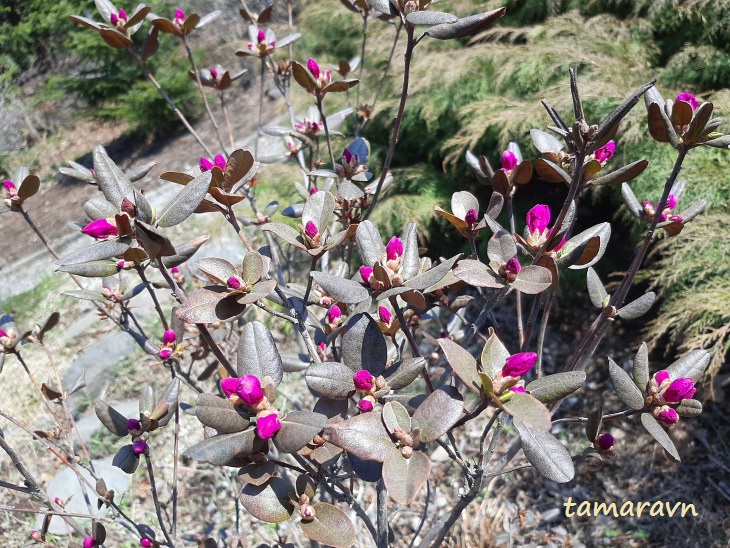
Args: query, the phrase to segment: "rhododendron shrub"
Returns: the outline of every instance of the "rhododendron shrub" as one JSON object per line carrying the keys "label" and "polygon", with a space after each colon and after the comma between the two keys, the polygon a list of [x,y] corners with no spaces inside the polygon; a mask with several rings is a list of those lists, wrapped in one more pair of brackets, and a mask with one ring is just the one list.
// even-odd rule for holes
{"label": "rhododendron shrub", "polygon": [[[686,156],[698,146],[726,148],[730,142],[712,115],[713,106],[685,92],[668,102],[650,82],[629,95],[605,120],[585,119],[576,71],[569,72],[573,112],[557,112],[546,100],[546,128],[529,132],[538,156],[531,157],[512,142],[505,151],[486,151],[501,161],[495,171],[486,155],[466,154],[486,200],[465,189],[453,194],[449,211],[434,203],[434,209],[466,244],[446,257],[430,257],[414,221],[402,218],[403,233],[383,235],[370,216],[393,183],[390,168],[408,98],[410,60],[423,40],[458,40],[484,30],[505,14],[503,8],[463,18],[432,10],[428,2],[371,0],[343,3],[366,20],[394,21],[406,31],[405,70],[397,115],[382,167],[371,162],[366,105],[332,113],[332,97],[362,85],[344,68],[334,71],[295,47],[297,32],[276,40],[269,6],[257,15],[242,8],[250,39],[238,53],[260,62],[262,80],[271,77],[289,105],[294,94],[309,98],[316,110],[284,127],[259,124],[253,151],[237,148],[216,131],[217,143],[211,149],[166,96],[201,148],[189,157],[192,172],[165,171],[160,178],[176,190],[168,203],[151,203],[100,145],[93,150],[93,170],[74,166],[75,175],[97,185],[101,193],[84,204],[86,245],[63,256],[54,253],[57,271],[70,274],[79,288],[67,294],[87,301],[136,341],[156,364],[140,387],[138,415],[126,417],[103,399],[94,403],[97,417],[110,433],[129,442],[114,455],[113,464],[131,475],[143,460],[156,514],[130,515],[93,469],[98,501],[122,524],[113,534],[144,546],[183,546],[177,513],[190,509],[174,501],[162,508],[153,462],[178,470],[181,457],[191,462],[185,482],[211,467],[238,470],[233,496],[252,517],[272,524],[287,521],[312,540],[327,546],[353,546],[360,530],[380,546],[389,545],[388,512],[397,504],[408,505],[425,497],[437,447],[458,465],[462,500],[417,534],[422,546],[440,546],[466,506],[483,490],[485,478],[502,474],[518,448],[537,473],[554,482],[571,482],[581,460],[621,458],[609,425],[637,421],[674,461],[681,459],[666,430],[701,413],[702,405],[696,397],[710,355],[702,349],[650,369],[647,344],[640,345],[629,372],[606,355],[592,359],[598,344],[616,320],[638,319],[653,306],[652,292],[627,303],[627,295],[660,227],[667,237],[681,238],[684,225],[704,210],[702,202],[675,213],[684,185],[677,180]],[[232,78],[223,66],[198,70],[188,40],[220,15],[173,12],[156,16],[143,4],[133,12],[99,1],[101,22],[75,15],[70,19],[98,33],[106,45],[127,51],[154,85],[147,64],[160,31],[175,36],[189,55],[192,77],[202,93],[219,94],[222,116],[229,122],[224,100]],[[611,225],[603,222],[575,234],[585,192],[598,184],[622,195],[630,212],[648,223],[645,236],[611,295],[592,267],[602,259],[611,236]],[[657,203],[639,202],[629,185],[648,165],[643,159],[620,166],[618,125],[643,98],[648,110],[648,134],[676,150],[676,162]],[[560,319],[552,306],[568,270],[583,270],[595,317],[558,370],[548,373],[542,364],[546,328]],[[174,239],[172,229],[205,212],[221,217],[240,240],[241,264],[217,257],[194,258],[208,235],[192,234],[187,242]],[[596,400],[589,417],[565,417],[559,403],[583,388],[588,368],[605,370],[620,403],[609,412]],[[265,163],[276,161],[292,166],[300,199],[280,211],[276,202],[261,208],[256,199],[259,185],[271,184]],[[58,313],[31,331],[22,331],[6,316],[0,327],[0,365],[24,360],[22,343],[43,345],[44,334],[58,322]],[[23,169],[4,182],[5,205],[39,234],[24,204],[39,191],[39,178]],[[163,329],[147,336],[132,318],[134,298],[143,291],[150,294]],[[516,190],[536,179],[556,184],[565,198],[561,207],[553,209]],[[108,533],[98,520],[90,526],[69,514],[74,546],[101,546]],[[43,513],[59,511],[11,447],[2,443]],[[498,333],[489,322],[491,310],[515,305],[516,336]],[[352,484],[371,484],[377,492],[377,520],[364,511]],[[61,404],[83,385],[67,389],[43,383],[40,397]],[[567,447],[551,433],[558,422],[573,427],[583,440]],[[264,150],[259,138],[264,133],[286,139],[284,155]],[[192,414],[198,436],[178,439],[182,410]],[[357,130],[337,162],[332,142],[336,133]],[[280,386],[286,380],[303,390],[302,404],[292,407]],[[69,443],[63,462],[78,473],[87,466]],[[525,224],[514,215],[513,199],[526,200]],[[172,453],[156,450],[158,439],[174,438]],[[48,528],[30,532],[32,541],[44,543]],[[144,26],[149,32],[143,44],[131,38]],[[465,433],[476,426],[482,431],[480,444]],[[161,294],[178,301],[172,310],[162,306]],[[55,452],[55,444],[39,436],[40,448]],[[335,118],[351,122],[334,130]],[[103,290],[88,289],[99,279]],[[173,498],[184,486],[172,485]],[[245,205],[254,216],[240,216]],[[291,354],[298,342],[304,352]]]}

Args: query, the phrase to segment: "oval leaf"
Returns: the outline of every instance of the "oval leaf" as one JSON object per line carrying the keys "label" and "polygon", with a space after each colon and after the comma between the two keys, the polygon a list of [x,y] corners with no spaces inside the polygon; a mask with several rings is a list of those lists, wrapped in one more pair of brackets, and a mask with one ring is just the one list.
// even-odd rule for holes
{"label": "oval leaf", "polygon": [[641,390],[639,390],[629,375],[609,357],[608,359],[609,369],[609,374],[613,384],[614,390],[621,401],[625,404],[633,409],[638,410],[643,408],[645,404],[644,397]]}
{"label": "oval leaf", "polygon": [[399,449],[393,448],[388,454],[383,464],[383,479],[390,497],[400,504],[411,504],[430,476],[431,463],[428,457],[420,451],[414,451],[411,457],[407,459],[403,457]]}
{"label": "oval leaf", "polygon": [[527,459],[542,476],[559,483],[565,483],[573,479],[575,472],[571,456],[565,447],[550,433],[535,431],[526,424],[519,420],[514,420],[513,423],[520,435],[521,445]]}

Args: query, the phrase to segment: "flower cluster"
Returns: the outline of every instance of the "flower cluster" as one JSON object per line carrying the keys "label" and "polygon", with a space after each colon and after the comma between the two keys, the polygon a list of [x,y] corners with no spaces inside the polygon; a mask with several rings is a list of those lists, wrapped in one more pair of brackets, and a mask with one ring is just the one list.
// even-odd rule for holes
{"label": "flower cluster", "polygon": [[[664,222],[669,221],[682,223],[683,219],[681,216],[672,213],[677,206],[678,200],[676,196],[670,193],[667,200],[666,205],[660,216],[659,222]],[[659,204],[654,205],[651,201],[644,201],[642,205],[644,218],[650,223],[653,218]]]}
{"label": "flower cluster", "polygon": [[127,22],[128,18],[126,11],[121,7],[117,13],[111,13],[110,18],[110,22],[111,26],[119,29],[123,30]]}
{"label": "flower cluster", "polygon": [[275,37],[272,32],[266,32],[262,29],[258,29],[256,33],[256,43],[249,42],[247,46],[248,50],[253,52],[255,49],[259,56],[263,57],[271,54],[275,48],[276,44]]}
{"label": "flower cluster", "polygon": [[268,439],[274,436],[281,428],[281,423],[279,419],[279,412],[270,403],[262,388],[260,379],[253,375],[245,375],[239,378],[231,377],[221,380],[221,388],[226,396],[236,405],[245,405],[256,414],[256,432],[260,439]]}
{"label": "flower cluster", "polygon": [[162,360],[166,360],[170,358],[175,353],[176,349],[176,334],[174,330],[169,329],[164,332],[162,340],[163,345],[158,355]]}
{"label": "flower cluster", "polygon": [[668,427],[678,422],[679,418],[676,408],[683,400],[692,399],[696,391],[693,379],[685,377],[672,380],[669,371],[665,370],[659,370],[652,378],[649,383],[648,390],[648,402],[652,407],[652,415]]}
{"label": "flower cluster", "polygon": [[221,171],[225,171],[227,163],[226,158],[221,154],[217,154],[212,161],[204,157],[201,157],[199,163],[199,167],[202,173],[209,171],[214,167],[218,167]]}
{"label": "flower cluster", "polygon": [[[386,246],[386,260],[382,266],[390,281],[390,286],[394,287],[402,285],[403,281],[402,277],[399,273],[401,258],[404,252],[403,242],[397,237],[393,236]],[[374,275],[374,271],[373,267],[361,266],[359,272],[364,283],[374,290],[380,290],[386,287],[382,281],[376,279]]]}
{"label": "flower cluster", "polygon": [[303,119],[302,123],[296,123],[294,127],[298,132],[311,138],[316,136],[319,132],[323,130],[323,123],[313,120],[311,120],[305,116]]}
{"label": "flower cluster", "polygon": [[357,405],[358,409],[364,413],[372,411],[376,401],[374,393],[385,386],[385,379],[381,376],[376,378],[368,371],[363,369],[355,373],[353,377],[353,381],[356,389],[362,396]]}
{"label": "flower cluster", "polygon": [[593,154],[593,158],[599,162],[603,166],[614,156],[616,147],[615,142],[612,140],[605,145],[595,150]]}
{"label": "flower cluster", "polygon": [[338,175],[346,179],[351,179],[357,175],[367,172],[368,168],[360,163],[360,158],[358,154],[354,154],[347,148],[345,148],[342,157],[341,164],[336,164],[335,168]]}

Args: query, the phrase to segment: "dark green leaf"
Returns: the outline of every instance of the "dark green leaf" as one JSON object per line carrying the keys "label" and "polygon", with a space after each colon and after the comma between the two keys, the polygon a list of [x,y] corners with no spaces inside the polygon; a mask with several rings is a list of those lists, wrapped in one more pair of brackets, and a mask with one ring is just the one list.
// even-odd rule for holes
{"label": "dark green leaf", "polygon": [[205,462],[217,466],[223,466],[232,460],[237,457],[246,457],[250,455],[254,452],[255,432],[254,428],[250,428],[241,432],[226,434],[220,434],[204,440],[187,449],[184,454],[187,457],[201,462]]}
{"label": "dark green leaf", "polygon": [[312,441],[315,436],[321,433],[327,422],[327,417],[321,414],[305,411],[292,411],[281,419],[281,428],[274,438],[274,443],[279,451],[283,453],[295,453]]}
{"label": "dark green leaf", "polygon": [[326,426],[323,433],[323,438],[350,453],[364,460],[371,460],[383,462],[388,452],[394,445],[381,419],[380,413],[373,411],[350,418],[344,422],[333,423]]}
{"label": "dark green leaf", "polygon": [[221,433],[230,433],[241,432],[250,426],[249,417],[245,414],[234,407],[231,401],[211,394],[201,393],[198,397],[195,409],[195,413],[199,421],[204,425],[214,429]]}

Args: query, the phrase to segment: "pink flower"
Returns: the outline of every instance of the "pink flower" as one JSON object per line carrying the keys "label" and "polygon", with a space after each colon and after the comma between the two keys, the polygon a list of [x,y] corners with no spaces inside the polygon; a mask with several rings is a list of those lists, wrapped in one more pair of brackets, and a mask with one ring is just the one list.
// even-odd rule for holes
{"label": "pink flower", "polygon": [[604,433],[597,437],[596,443],[599,449],[603,451],[607,451],[611,449],[615,443],[615,438],[609,433]]}
{"label": "pink flower", "polygon": [[183,10],[179,8],[176,8],[174,14],[174,19],[173,21],[177,26],[182,27],[185,21],[186,17],[186,16]]}
{"label": "pink flower", "polygon": [[512,392],[515,393],[526,393],[525,387],[516,385],[508,389]]}
{"label": "pink flower", "polygon": [[661,422],[667,426],[671,426],[676,423],[679,419],[677,412],[672,408],[667,406],[663,406],[658,413],[657,417]]}
{"label": "pink flower", "polygon": [[119,11],[119,18],[125,21],[125,23],[128,18],[128,17],[124,9],[122,7]]}
{"label": "pink flower", "polygon": [[371,373],[366,370],[359,370],[353,377],[354,384],[357,390],[366,392],[371,390],[373,386],[374,382],[374,378]]}
{"label": "pink flower", "polygon": [[682,92],[677,95],[676,101],[682,101],[690,104],[693,111],[698,108],[698,102],[696,98],[693,94],[686,92]]}
{"label": "pink flower", "polygon": [[358,403],[358,409],[362,412],[366,413],[372,411],[374,406],[372,402],[368,399],[361,399]]}
{"label": "pink flower", "polygon": [[225,158],[222,154],[219,154],[215,156],[214,161],[214,165],[219,168],[223,171],[225,171],[227,163],[226,159]]}
{"label": "pink flower", "polygon": [[654,374],[654,379],[657,384],[657,385],[661,385],[665,380],[669,380],[670,376],[668,371],[666,370],[661,370]]}
{"label": "pink flower", "polygon": [[119,19],[118,15],[114,13],[113,12],[110,16],[110,23],[111,25],[116,27],[118,25]]}
{"label": "pink flower", "polygon": [[678,402],[684,399],[691,399],[696,391],[693,380],[690,378],[679,378],[672,382],[666,389],[663,394],[665,401],[673,403]]}
{"label": "pink flower", "polygon": [[564,234],[560,241],[553,249],[553,251],[556,252],[560,250],[565,244],[566,242],[566,237]]}
{"label": "pink flower", "polygon": [[368,284],[370,283],[370,279],[373,275],[373,268],[365,266],[361,266],[359,270],[362,279],[364,283]]}
{"label": "pink flower", "polygon": [[240,289],[241,285],[241,280],[237,277],[229,277],[227,281],[227,287],[231,289],[236,290]]}
{"label": "pink flower", "polygon": [[4,180],[4,188],[10,197],[17,195],[17,189],[15,185],[12,181],[8,180]]}
{"label": "pink flower", "polygon": [[235,394],[241,378],[231,377],[220,380],[220,385],[222,390],[227,398],[230,398],[234,394]]}
{"label": "pink flower", "polygon": [[133,443],[133,452],[138,455],[146,452],[148,448],[147,443],[143,440],[138,440]]}
{"label": "pink flower", "polygon": [[313,58],[309,58],[307,65],[308,69],[315,79],[315,80],[319,80],[320,74],[321,74],[319,66]]}
{"label": "pink flower", "polygon": [[521,271],[521,266],[517,258],[512,258],[506,263],[505,268],[506,272],[511,274],[516,275]]}
{"label": "pink flower", "polygon": [[386,246],[387,260],[394,260],[398,258],[403,255],[404,250],[402,241],[394,235]]}
{"label": "pink flower", "polygon": [[387,308],[383,306],[379,306],[378,311],[378,315],[381,322],[390,325],[392,318],[392,314]]}
{"label": "pink flower", "polygon": [[275,412],[257,419],[256,427],[259,438],[268,439],[274,436],[275,433],[280,430],[281,424]]}
{"label": "pink flower", "polygon": [[83,233],[97,239],[101,239],[118,236],[118,231],[116,226],[107,219],[98,219],[87,224],[81,231]]}
{"label": "pink flower", "polygon": [[340,307],[336,303],[328,310],[327,319],[328,323],[331,324],[335,323],[337,320],[341,320],[342,315]]}
{"label": "pink flower", "polygon": [[127,420],[127,424],[126,425],[128,430],[133,431],[138,431],[142,429],[141,424],[139,420],[131,418]]}
{"label": "pink flower", "polygon": [[305,228],[305,232],[306,236],[310,238],[310,239],[316,237],[319,232],[317,227],[314,222],[310,220],[306,224]]}
{"label": "pink flower", "polygon": [[144,538],[140,540],[140,546],[142,546],[144,548],[150,548],[154,545],[153,544],[151,540],[146,538]]}
{"label": "pink flower", "polygon": [[95,539],[91,536],[87,536],[83,541],[82,546],[83,544],[83,548],[93,548],[97,546],[97,543]]}
{"label": "pink flower", "polygon": [[678,201],[675,195],[671,194],[667,197],[666,208],[669,208],[670,210],[674,209],[677,205]]}
{"label": "pink flower", "polygon": [[529,210],[526,216],[526,223],[530,232],[541,234],[545,231],[550,221],[551,217],[550,209],[547,205],[539,204]]}
{"label": "pink flower", "polygon": [[359,157],[358,159],[358,155],[353,155],[353,154],[349,149],[345,148],[343,152],[343,157],[346,163],[351,164],[354,158],[355,163],[358,163]]}
{"label": "pink flower", "polygon": [[163,337],[163,343],[166,344],[171,344],[175,343],[176,339],[176,334],[174,330],[169,329],[164,332]]}
{"label": "pink flower", "polygon": [[508,150],[503,153],[501,160],[502,169],[508,173],[515,169],[518,163],[518,159],[514,153]]}
{"label": "pink flower", "polygon": [[612,140],[602,147],[601,147],[594,152],[594,157],[599,163],[604,164],[614,156],[616,146],[614,141]]}
{"label": "pink flower", "polygon": [[208,159],[204,157],[201,157],[199,163],[199,167],[201,171],[202,172],[206,172],[213,168],[211,167],[215,164]]}
{"label": "pink flower", "polygon": [[467,212],[465,216],[464,221],[469,224],[475,224],[478,220],[478,213],[476,209],[472,208],[470,208]]}
{"label": "pink flower", "polygon": [[244,375],[239,380],[239,382],[236,388],[236,394],[248,405],[255,406],[263,400],[264,396],[259,379],[253,375]]}
{"label": "pink flower", "polygon": [[257,40],[258,44],[264,44],[266,39],[265,32],[263,29],[259,29],[257,35]]}
{"label": "pink flower", "polygon": [[169,359],[172,355],[172,350],[169,348],[162,348],[158,354],[160,358],[161,359],[165,360]]}
{"label": "pink flower", "polygon": [[44,542],[44,540],[39,531],[35,530],[32,530],[29,535],[35,542],[39,543]]}
{"label": "pink flower", "polygon": [[506,359],[505,364],[502,369],[502,377],[520,377],[529,371],[534,365],[537,360],[537,354],[533,352],[526,352],[513,355]]}

